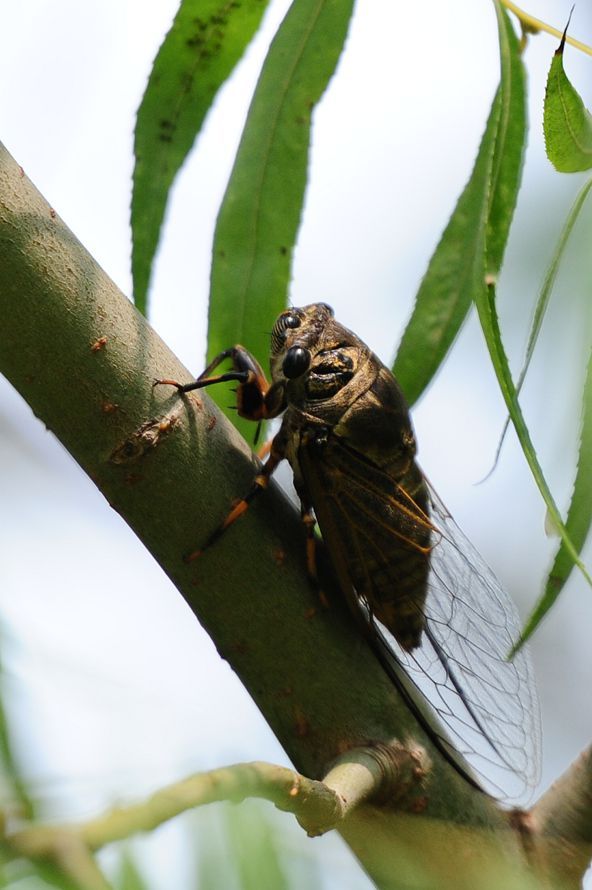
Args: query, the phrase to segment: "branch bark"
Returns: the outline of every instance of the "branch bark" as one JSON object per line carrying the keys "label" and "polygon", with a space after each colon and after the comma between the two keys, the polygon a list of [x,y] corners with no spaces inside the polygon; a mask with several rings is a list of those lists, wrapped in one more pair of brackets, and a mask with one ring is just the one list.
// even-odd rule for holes
{"label": "branch bark", "polygon": [[556,880],[560,876],[566,889],[579,887],[592,858],[592,747],[588,747],[532,808],[530,815],[530,829],[537,839],[538,856],[550,876]]}
{"label": "branch bark", "polygon": [[156,377],[189,381],[191,377],[34,188],[4,148],[0,152],[0,369],[138,535],[166,572],[252,695],[298,771],[313,779],[325,776],[331,763],[345,751],[371,742],[389,745],[396,739],[407,749],[424,748],[432,765],[425,788],[396,808],[386,803],[355,807],[341,825],[341,833],[379,888],[471,888],[535,886],[518,831],[511,831],[505,814],[491,799],[468,785],[435,751],[360,636],[340,598],[333,598],[328,609],[321,608],[307,581],[302,558],[302,531],[294,511],[274,485],[205,558],[187,566],[181,554],[194,550],[224,514],[232,498],[246,490],[253,474],[253,458],[248,448],[204,394],[181,399],[151,384]]}

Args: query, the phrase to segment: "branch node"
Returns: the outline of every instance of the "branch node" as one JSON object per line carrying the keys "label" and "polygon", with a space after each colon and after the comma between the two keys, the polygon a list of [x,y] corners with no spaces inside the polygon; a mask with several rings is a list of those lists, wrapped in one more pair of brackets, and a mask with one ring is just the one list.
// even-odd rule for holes
{"label": "branch node", "polygon": [[418,746],[412,747],[403,745],[396,740],[390,743],[374,742],[366,747],[367,756],[373,759],[380,773],[379,781],[372,797],[372,802],[378,805],[387,805],[400,804],[413,796],[414,800],[408,802],[414,806],[419,798],[415,798],[415,792],[424,790],[431,767],[431,763],[424,749]]}
{"label": "branch node", "polygon": [[152,419],[143,424],[122,443],[113,450],[109,458],[110,462],[119,465],[126,465],[134,462],[145,456],[147,452],[155,448],[165,436],[169,434],[180,421],[179,415],[171,414],[165,418],[157,419]]}
{"label": "branch node", "polygon": [[427,798],[422,794],[430,767],[430,763],[425,752],[420,747],[406,747],[394,741],[390,743],[371,742],[365,746],[349,750],[338,758],[325,777],[323,785],[335,795],[336,812],[334,822],[330,824],[325,823],[321,831],[318,824],[311,824],[308,818],[298,815],[298,820],[309,835],[320,834],[346,818],[348,814],[361,805],[369,802],[379,806],[401,806],[404,802],[406,809],[415,812],[425,809]]}

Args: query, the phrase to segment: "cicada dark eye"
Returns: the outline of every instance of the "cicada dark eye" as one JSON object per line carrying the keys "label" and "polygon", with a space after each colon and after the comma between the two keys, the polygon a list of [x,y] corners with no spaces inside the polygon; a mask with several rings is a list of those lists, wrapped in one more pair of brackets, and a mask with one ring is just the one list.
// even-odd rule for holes
{"label": "cicada dark eye", "polygon": [[310,365],[310,352],[302,347],[292,347],[287,352],[283,362],[282,369],[286,378],[291,379],[297,378],[306,372]]}
{"label": "cicada dark eye", "polygon": [[279,316],[273,328],[271,336],[272,350],[278,352],[282,349],[287,330],[298,328],[301,324],[301,320],[299,316],[291,312],[287,312]]}

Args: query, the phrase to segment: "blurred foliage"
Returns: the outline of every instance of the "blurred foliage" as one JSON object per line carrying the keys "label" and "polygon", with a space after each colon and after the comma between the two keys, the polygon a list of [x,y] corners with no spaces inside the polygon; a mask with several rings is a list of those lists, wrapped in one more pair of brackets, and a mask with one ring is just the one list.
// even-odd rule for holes
{"label": "blurred foliage", "polygon": [[120,855],[117,871],[117,875],[114,884],[116,890],[149,890],[149,885],[143,880],[142,876],[130,847],[123,845]]}
{"label": "blurred foliage", "polygon": [[217,890],[222,886],[231,890],[299,890],[302,886],[315,890],[322,886],[314,856],[306,856],[303,845],[291,846],[287,841],[288,836],[281,815],[257,801],[247,801],[239,805],[228,804],[208,810],[196,825],[198,848],[195,887],[201,890]]}

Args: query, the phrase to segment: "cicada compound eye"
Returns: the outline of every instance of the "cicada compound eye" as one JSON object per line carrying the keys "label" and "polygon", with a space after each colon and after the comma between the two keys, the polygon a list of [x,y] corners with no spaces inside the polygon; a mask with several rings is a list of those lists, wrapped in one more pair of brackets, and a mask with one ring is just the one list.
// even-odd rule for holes
{"label": "cicada compound eye", "polygon": [[301,320],[299,316],[293,312],[288,311],[279,316],[274,325],[271,336],[271,340],[272,352],[279,352],[282,350],[286,336],[287,330],[298,328],[301,324]]}
{"label": "cicada compound eye", "polygon": [[287,352],[283,362],[282,369],[286,378],[290,379],[294,379],[305,373],[309,368],[311,359],[310,352],[302,347],[296,346],[290,348]]}

